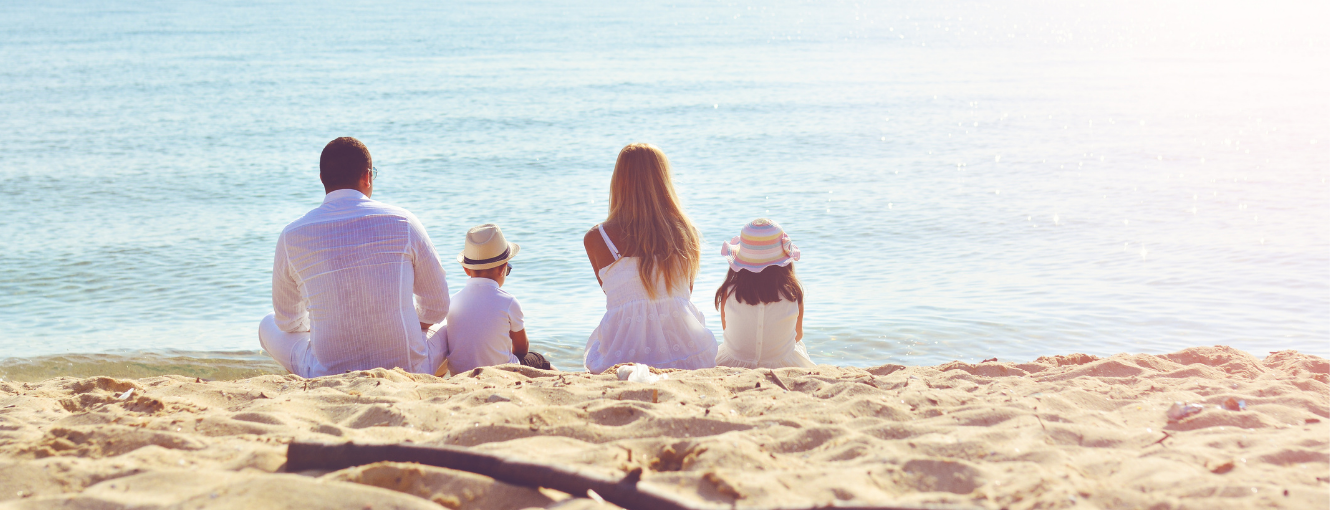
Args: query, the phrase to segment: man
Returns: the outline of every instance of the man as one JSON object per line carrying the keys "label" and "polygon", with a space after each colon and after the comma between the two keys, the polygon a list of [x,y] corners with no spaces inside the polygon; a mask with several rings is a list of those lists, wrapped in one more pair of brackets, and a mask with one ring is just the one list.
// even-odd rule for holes
{"label": "man", "polygon": [[362,369],[399,367],[414,373],[436,373],[444,360],[446,328],[431,335],[428,328],[444,320],[449,308],[449,296],[443,268],[428,236],[418,219],[406,210],[371,200],[376,172],[366,145],[353,138],[341,137],[326,144],[320,159],[320,177],[326,192],[322,205],[285,227],[278,240],[274,262],[272,292],[274,312],[262,320],[259,331],[261,346],[290,372],[307,378]]}

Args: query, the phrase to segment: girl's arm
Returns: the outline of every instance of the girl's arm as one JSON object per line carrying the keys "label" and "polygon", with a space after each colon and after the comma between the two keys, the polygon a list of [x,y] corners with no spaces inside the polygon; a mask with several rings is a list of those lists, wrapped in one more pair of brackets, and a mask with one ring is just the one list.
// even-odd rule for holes
{"label": "girl's arm", "polygon": [[724,299],[722,299],[722,303],[720,307],[720,313],[722,324],[722,329],[724,329],[726,325],[725,306],[725,302],[729,296],[724,296]]}
{"label": "girl's arm", "polygon": [[[799,306],[799,312],[796,324],[796,341],[800,341],[803,336],[804,303],[801,299],[798,304]],[[723,313],[722,315],[722,322],[723,320]]]}

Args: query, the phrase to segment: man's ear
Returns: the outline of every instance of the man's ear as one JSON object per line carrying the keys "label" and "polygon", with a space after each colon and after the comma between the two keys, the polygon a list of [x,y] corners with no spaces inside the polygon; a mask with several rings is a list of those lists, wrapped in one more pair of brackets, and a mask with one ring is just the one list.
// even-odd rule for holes
{"label": "man's ear", "polygon": [[[359,185],[359,189],[368,191],[372,192],[373,188],[373,181],[372,172],[367,171],[363,174],[358,183]],[[366,193],[367,195],[370,193]]]}

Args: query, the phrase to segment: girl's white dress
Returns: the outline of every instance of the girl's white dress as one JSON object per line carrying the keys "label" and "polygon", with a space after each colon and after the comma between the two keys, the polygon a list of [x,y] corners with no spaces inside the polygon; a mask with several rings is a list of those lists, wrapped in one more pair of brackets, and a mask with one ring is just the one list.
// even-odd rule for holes
{"label": "girl's white dress", "polygon": [[734,295],[729,295],[724,303],[725,319],[724,339],[716,357],[716,364],[722,366],[751,368],[815,367],[803,343],[796,340],[796,325],[800,307],[797,302],[782,300],[777,302],[752,305],[739,302]]}
{"label": "girl's white dress", "polygon": [[715,367],[717,344],[713,333],[706,327],[704,318],[690,300],[690,292],[686,287],[670,293],[662,276],[655,283],[655,299],[649,297],[638,273],[638,257],[622,257],[602,228],[598,226],[601,235],[615,259],[614,263],[601,269],[599,274],[607,300],[607,310],[599,325],[590,336],[585,350],[584,363],[589,372],[600,373],[618,363],[633,362],[659,368],[697,369]]}

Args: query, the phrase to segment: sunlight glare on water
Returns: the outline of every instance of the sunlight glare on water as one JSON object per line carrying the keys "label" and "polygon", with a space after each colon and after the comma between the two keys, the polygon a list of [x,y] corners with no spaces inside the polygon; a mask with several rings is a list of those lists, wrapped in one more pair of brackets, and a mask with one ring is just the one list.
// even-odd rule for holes
{"label": "sunlight glare on water", "polygon": [[0,156],[0,358],[75,354],[255,351],[257,320],[269,311],[271,256],[280,228],[321,202],[317,156],[328,139],[349,134],[366,142],[380,171],[373,198],[411,209],[427,226],[456,291],[465,275],[453,261],[468,226],[496,221],[523,249],[507,287],[523,303],[532,343],[562,368],[574,369],[605,304],[581,247],[581,235],[604,216],[616,150],[629,142],[654,142],[670,156],[684,204],[706,238],[694,300],[719,338],[719,317],[708,303],[725,270],[718,248],[749,220],[767,215],[783,225],[804,253],[797,269],[807,291],[806,342],[815,362],[847,365],[920,364],[1070,353],[1167,352],[1195,345],[1228,344],[1260,356],[1283,348],[1330,356],[1330,195],[1326,186],[1330,113],[1325,5],[1314,2],[1122,2],[670,3],[635,5],[387,1],[331,11],[311,2],[162,5],[115,1],[90,5],[19,0],[0,4],[0,123],[9,140]]}

